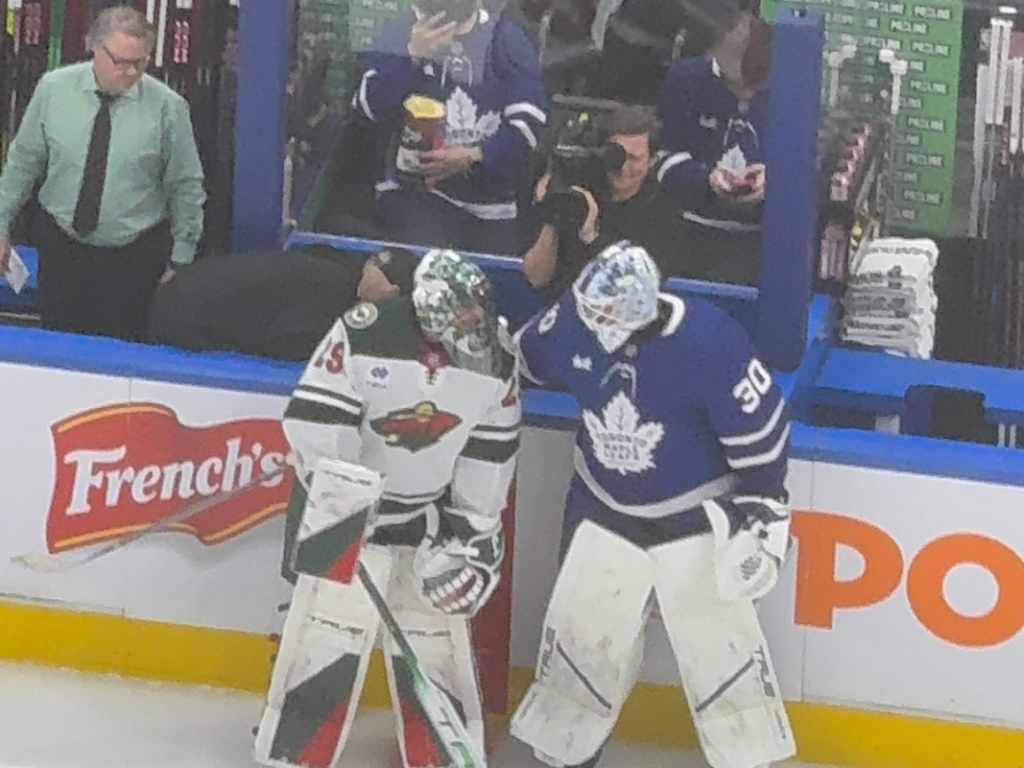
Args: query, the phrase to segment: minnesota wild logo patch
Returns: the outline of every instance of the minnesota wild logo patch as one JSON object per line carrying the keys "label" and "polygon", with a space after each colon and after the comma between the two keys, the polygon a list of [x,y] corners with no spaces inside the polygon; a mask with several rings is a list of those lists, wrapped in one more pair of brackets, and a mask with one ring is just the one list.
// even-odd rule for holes
{"label": "minnesota wild logo patch", "polygon": [[436,444],[444,436],[461,424],[462,419],[456,415],[438,409],[435,403],[428,401],[423,401],[412,407],[393,411],[370,422],[372,430],[380,435],[389,446],[403,448],[413,453]]}

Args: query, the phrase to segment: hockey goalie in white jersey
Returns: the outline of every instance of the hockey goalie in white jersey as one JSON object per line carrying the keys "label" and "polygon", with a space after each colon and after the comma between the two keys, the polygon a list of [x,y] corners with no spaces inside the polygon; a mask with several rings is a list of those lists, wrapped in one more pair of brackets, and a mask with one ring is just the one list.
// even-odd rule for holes
{"label": "hockey goalie in white jersey", "polygon": [[[483,754],[483,721],[469,623],[497,585],[504,546],[501,518],[514,472],[520,417],[519,393],[510,341],[494,310],[492,288],[478,267],[449,250],[428,252],[415,272],[413,296],[356,306],[334,325],[305,369],[284,415],[284,431],[300,465],[296,475],[310,491],[293,493],[285,550],[286,575],[298,574],[255,746],[256,759],[267,765],[329,768],[335,764],[347,740],[378,631],[379,617],[361,583],[350,579],[356,564],[346,542],[360,539],[367,524],[363,513],[324,528],[325,511],[332,507],[330,475],[343,461],[356,466],[348,478],[365,482],[367,501],[381,497],[358,559],[379,588],[428,677],[441,687],[461,713],[477,754]],[[445,765],[445,750],[417,698],[396,642],[382,634],[403,762],[407,768]]]}
{"label": "hockey goalie in white jersey", "polygon": [[572,287],[556,304],[527,323],[516,336],[525,378],[573,393],[582,410],[562,539],[563,562],[547,610],[534,682],[512,720],[512,734],[533,747],[537,757],[552,766],[595,766],[638,674],[644,646],[644,625],[656,604],[668,635],[703,751],[712,768],[754,768],[794,755],[794,741],[753,601],[773,587],[789,544],[789,514],[784,487],[789,437],[787,406],[740,325],[711,303],[659,293],[660,275],[646,251],[624,241],[607,248],[585,268]]}

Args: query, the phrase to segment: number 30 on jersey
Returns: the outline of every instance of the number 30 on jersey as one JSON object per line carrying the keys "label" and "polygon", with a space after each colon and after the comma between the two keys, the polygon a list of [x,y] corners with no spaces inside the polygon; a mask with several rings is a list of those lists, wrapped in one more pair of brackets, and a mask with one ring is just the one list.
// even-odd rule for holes
{"label": "number 30 on jersey", "polygon": [[732,391],[732,395],[740,404],[742,411],[747,414],[753,413],[760,407],[763,396],[768,393],[772,385],[771,375],[757,358],[753,357],[748,364],[746,374],[735,386]]}

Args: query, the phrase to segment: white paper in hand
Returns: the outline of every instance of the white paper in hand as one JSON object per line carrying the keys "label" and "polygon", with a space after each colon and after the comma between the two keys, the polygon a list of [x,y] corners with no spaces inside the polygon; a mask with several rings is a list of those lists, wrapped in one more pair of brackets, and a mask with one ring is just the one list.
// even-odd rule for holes
{"label": "white paper in hand", "polygon": [[28,269],[20,256],[14,248],[11,248],[9,260],[4,275],[9,284],[16,294],[20,294],[28,278]]}

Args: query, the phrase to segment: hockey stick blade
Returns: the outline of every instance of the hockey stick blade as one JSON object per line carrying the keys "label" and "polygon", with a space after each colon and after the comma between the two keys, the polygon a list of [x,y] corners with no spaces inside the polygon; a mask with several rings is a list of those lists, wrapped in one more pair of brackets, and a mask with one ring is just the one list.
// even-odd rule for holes
{"label": "hockey stick blade", "polygon": [[359,562],[358,576],[385,625],[401,650],[403,658],[411,674],[415,693],[427,717],[430,727],[448,752],[453,765],[457,768],[486,768],[486,763],[479,757],[479,753],[465,727],[459,714],[447,696],[421,669],[416,655],[365,567]]}
{"label": "hockey stick blade", "polygon": [[178,511],[126,536],[115,540],[89,553],[76,557],[70,557],[60,554],[28,553],[11,557],[12,563],[28,570],[43,573],[62,573],[82,566],[123,548],[151,534],[165,530],[171,526],[201,513],[248,491],[280,475],[290,468],[288,464],[283,464],[276,468],[263,473],[246,484],[227,491],[223,491],[187,505]]}

